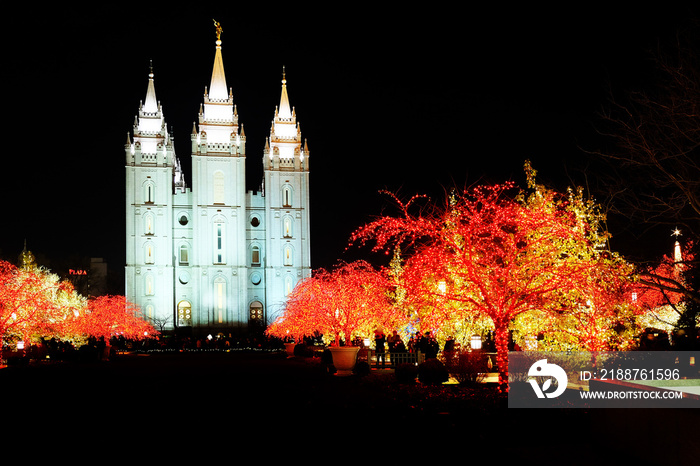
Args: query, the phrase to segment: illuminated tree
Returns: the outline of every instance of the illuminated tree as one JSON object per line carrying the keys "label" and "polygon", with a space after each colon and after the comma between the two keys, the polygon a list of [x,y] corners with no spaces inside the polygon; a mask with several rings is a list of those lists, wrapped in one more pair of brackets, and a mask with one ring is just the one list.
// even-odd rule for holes
{"label": "illuminated tree", "polygon": [[[391,283],[390,297],[398,315],[402,315],[403,324],[398,329],[403,338],[408,339],[417,332],[422,334],[428,330],[437,341],[441,347],[449,336],[461,346],[468,345],[473,335],[482,335],[493,328],[489,319],[477,314],[465,314],[460,303],[445,298],[444,293],[445,285],[444,281],[437,281],[425,276],[425,283],[419,281],[419,288],[415,286],[415,280],[409,280],[413,271],[413,262],[409,256],[407,275],[400,254],[400,248],[396,248],[387,273]],[[426,283],[431,283],[430,287],[439,289],[439,293],[425,292],[424,288]]]}
{"label": "illuminated tree", "polygon": [[343,264],[330,271],[320,269],[310,277],[303,280],[296,286],[288,298],[284,314],[268,328],[268,334],[283,338],[289,336],[298,341],[301,337],[322,334],[326,340],[333,340],[335,345],[339,345],[342,338],[348,346],[355,337],[369,337],[375,328],[397,325],[397,316],[389,300],[389,286],[384,274],[374,269],[366,261],[357,261]]}
{"label": "illuminated tree", "polygon": [[586,304],[593,289],[604,288],[606,276],[623,277],[627,271],[620,268],[620,258],[603,249],[605,236],[600,229],[600,218],[592,203],[586,203],[577,191],[562,195],[534,184],[535,173],[528,166],[529,193],[516,190],[511,183],[488,187],[483,186],[451,195],[443,207],[433,206],[414,213],[411,209],[418,198],[414,198],[405,204],[398,201],[400,216],[383,217],[360,228],[351,236],[351,243],[366,244],[373,241],[373,249],[388,252],[399,245],[413,249],[403,271],[403,278],[409,294],[415,301],[452,303],[450,307],[435,306],[431,318],[431,326],[476,315],[487,316],[494,327],[500,385],[507,385],[508,330],[513,320],[526,312],[539,311],[551,314],[567,312]]}
{"label": "illuminated tree", "polygon": [[58,276],[35,266],[18,268],[9,263],[2,261],[0,267],[0,339],[15,339],[24,341],[28,344],[48,335],[63,338],[71,335],[71,323],[79,314],[86,301],[77,294],[70,282],[60,280]]}
{"label": "illuminated tree", "polygon": [[0,339],[21,340],[28,344],[38,341],[43,338],[56,338],[78,344],[85,343],[88,337],[108,337],[120,335],[130,339],[140,339],[157,334],[156,330],[141,317],[139,309],[121,296],[102,296],[88,300],[78,294],[70,282],[61,280],[57,275],[35,266],[26,266],[18,268],[6,262],[0,262]]}
{"label": "illuminated tree", "polygon": [[312,313],[317,306],[325,306],[328,298],[322,281],[314,273],[297,284],[287,298],[285,312],[267,327],[266,334],[275,337],[300,343],[305,336],[315,336],[319,330],[312,323],[314,318]]}
{"label": "illuminated tree", "polygon": [[129,339],[139,340],[157,336],[158,332],[143,316],[139,307],[127,300],[124,296],[114,295],[106,295],[89,299],[85,312],[75,323],[75,331],[88,336],[108,339],[114,336],[119,336]]}
{"label": "illuminated tree", "polygon": [[641,321],[644,326],[668,331],[677,330],[684,330],[688,332],[691,341],[695,341],[699,322],[697,309],[700,304],[700,299],[693,286],[692,279],[696,272],[695,268],[696,264],[694,252],[694,246],[692,241],[687,242],[682,252],[680,243],[676,240],[674,256],[664,255],[658,264],[641,268],[638,280],[634,290],[636,302],[644,313]]}
{"label": "illuminated tree", "polygon": [[[522,335],[538,334],[537,349],[553,351],[599,351],[628,350],[634,348],[636,336],[640,333],[639,319],[640,309],[633,300],[633,295],[630,291],[632,285],[633,269],[630,266],[617,270],[615,275],[609,274],[610,283],[599,277],[594,281],[595,285],[584,290],[580,303],[565,310],[551,313],[541,312],[526,313],[514,323],[513,328]],[[598,270],[592,270],[594,275]]]}

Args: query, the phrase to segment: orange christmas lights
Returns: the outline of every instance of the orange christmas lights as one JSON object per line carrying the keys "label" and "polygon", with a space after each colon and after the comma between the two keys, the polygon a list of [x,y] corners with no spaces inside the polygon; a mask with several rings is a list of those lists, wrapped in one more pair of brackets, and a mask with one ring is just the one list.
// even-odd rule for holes
{"label": "orange christmas lights", "polygon": [[622,285],[616,288],[607,284],[611,277],[623,284],[629,271],[618,258],[600,247],[605,238],[600,232],[599,219],[592,204],[586,202],[575,192],[562,195],[535,185],[530,171],[530,194],[515,190],[511,183],[494,186],[484,186],[451,195],[446,205],[419,209],[417,213],[412,212],[418,198],[413,198],[404,204],[397,200],[401,216],[383,217],[357,230],[351,238],[351,244],[373,244],[373,249],[388,252],[399,246],[410,253],[402,272],[402,279],[408,299],[416,307],[432,307],[433,311],[423,312],[421,325],[448,326],[476,315],[487,316],[493,324],[499,371],[499,382],[507,390],[507,360],[509,329],[515,319],[528,312],[542,312],[546,315],[569,312],[586,305],[597,294],[616,297],[612,302],[622,301]]}
{"label": "orange christmas lights", "polygon": [[0,339],[24,341],[25,345],[43,338],[55,338],[79,343],[84,342],[89,336],[110,338],[115,335],[121,335],[130,339],[140,339],[158,334],[154,328],[142,319],[138,310],[122,296],[109,296],[94,298],[88,300],[78,294],[70,282],[60,280],[58,276],[47,271],[36,267],[26,267],[18,268],[8,262],[0,261]]}
{"label": "orange christmas lights", "polygon": [[375,328],[388,328],[396,324],[397,318],[388,297],[389,285],[382,271],[377,271],[364,261],[343,264],[330,271],[320,269],[310,277],[300,282],[288,297],[284,314],[267,329],[268,335],[284,338],[290,338],[299,343],[304,336],[315,336],[320,334],[338,346],[343,339],[347,346],[356,338],[369,337]]}

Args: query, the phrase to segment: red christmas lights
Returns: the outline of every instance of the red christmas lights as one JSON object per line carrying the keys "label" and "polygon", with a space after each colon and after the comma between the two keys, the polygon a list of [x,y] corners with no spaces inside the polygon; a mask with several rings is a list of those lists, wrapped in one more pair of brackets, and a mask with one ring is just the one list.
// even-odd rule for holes
{"label": "red christmas lights", "polygon": [[640,272],[640,279],[634,289],[636,300],[643,309],[649,310],[668,305],[674,306],[685,300],[693,299],[694,295],[687,296],[684,274],[694,263],[693,246],[692,242],[688,242],[681,257],[671,257],[665,254],[658,265],[646,268]]}
{"label": "red christmas lights", "polygon": [[158,333],[152,326],[142,319],[137,308],[121,296],[108,296],[86,299],[78,294],[70,282],[61,280],[58,276],[40,268],[32,267],[19,268],[5,261],[0,261],[0,340],[21,340],[26,344],[53,337],[79,343],[91,336],[108,338],[115,335],[121,335],[130,339],[141,339]]}
{"label": "red christmas lights", "polygon": [[76,328],[80,333],[98,338],[103,337],[107,339],[113,336],[121,336],[125,338],[138,340],[154,336],[158,334],[152,325],[145,320],[139,307],[129,301],[123,296],[111,295],[90,298],[84,314],[76,323]]}
{"label": "red christmas lights", "polygon": [[347,346],[357,337],[369,337],[375,328],[385,328],[395,325],[398,319],[389,300],[388,294],[390,287],[383,272],[374,269],[366,261],[358,261],[343,264],[330,271],[320,269],[310,277],[300,282],[288,297],[284,314],[267,329],[269,335],[285,338],[291,338],[298,343],[305,336],[313,336],[321,334],[333,340],[335,345],[339,345],[342,339]]}
{"label": "red christmas lights", "polygon": [[429,320],[431,325],[439,326],[475,315],[487,316],[493,324],[499,372],[499,382],[507,390],[507,362],[509,327],[519,315],[532,311],[542,311],[549,314],[568,312],[590,304],[591,297],[606,294],[608,298],[615,294],[615,303],[621,299],[620,289],[608,285],[611,277],[624,283],[627,271],[617,257],[602,249],[598,221],[593,205],[587,203],[575,192],[562,195],[532,184],[530,195],[514,190],[514,185],[509,184],[478,187],[470,191],[452,194],[445,206],[420,209],[413,213],[417,197],[404,204],[397,200],[401,215],[396,217],[383,217],[357,230],[351,238],[351,244],[373,244],[373,249],[388,252],[397,247],[410,252],[402,273],[402,278],[408,300],[414,307],[433,306],[433,312],[423,314],[423,324]]}

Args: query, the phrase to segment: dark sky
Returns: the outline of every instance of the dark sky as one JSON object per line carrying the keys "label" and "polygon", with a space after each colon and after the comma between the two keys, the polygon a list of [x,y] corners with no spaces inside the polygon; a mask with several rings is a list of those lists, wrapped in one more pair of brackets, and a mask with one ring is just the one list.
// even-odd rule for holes
{"label": "dark sky", "polygon": [[657,5],[624,11],[597,9],[584,2],[567,10],[484,8],[391,9],[326,7],[319,13],[289,4],[277,18],[271,10],[237,8],[212,10],[111,6],[89,10],[56,4],[35,12],[12,6],[5,14],[3,83],[5,111],[4,217],[0,235],[0,255],[14,261],[24,242],[50,266],[58,268],[84,257],[104,257],[118,274],[124,266],[124,143],[146,90],[149,62],[153,61],[157,96],[163,105],[167,124],[175,134],[176,150],[189,177],[189,134],[211,74],[215,41],[213,18],[222,23],[224,70],[246,132],[249,189],[260,185],[262,150],[279,97],[282,68],[286,66],[289,96],[311,151],[312,267],[328,267],[341,258],[350,232],[389,206],[378,190],[439,196],[447,186],[522,179],[522,163],[529,157],[544,178],[566,183],[567,168],[587,156],[577,146],[587,143],[607,86],[630,87],[643,83],[646,52],[658,39],[667,40],[691,13]]}

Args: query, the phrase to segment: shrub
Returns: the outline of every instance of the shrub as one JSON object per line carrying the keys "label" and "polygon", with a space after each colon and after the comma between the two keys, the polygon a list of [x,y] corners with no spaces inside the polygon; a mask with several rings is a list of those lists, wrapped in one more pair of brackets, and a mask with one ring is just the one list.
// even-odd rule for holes
{"label": "shrub", "polygon": [[479,352],[471,352],[465,351],[457,354],[450,360],[447,367],[450,374],[461,384],[469,385],[478,383],[482,381],[487,370],[484,360],[483,354]]}
{"label": "shrub", "polygon": [[297,344],[294,348],[294,356],[299,357],[312,357],[314,353],[313,352],[313,347],[308,347],[307,345],[303,344]]}
{"label": "shrub", "polygon": [[428,359],[418,366],[418,378],[421,383],[431,385],[441,384],[449,380],[449,374],[444,364],[440,361],[436,359]]}
{"label": "shrub", "polygon": [[369,374],[370,372],[370,368],[369,364],[365,361],[358,361],[355,366],[353,370],[354,374],[360,376],[365,376]]}
{"label": "shrub", "polygon": [[418,369],[416,365],[409,363],[401,363],[396,366],[395,370],[395,374],[396,380],[400,383],[414,383],[417,377],[418,373]]}

